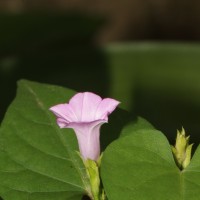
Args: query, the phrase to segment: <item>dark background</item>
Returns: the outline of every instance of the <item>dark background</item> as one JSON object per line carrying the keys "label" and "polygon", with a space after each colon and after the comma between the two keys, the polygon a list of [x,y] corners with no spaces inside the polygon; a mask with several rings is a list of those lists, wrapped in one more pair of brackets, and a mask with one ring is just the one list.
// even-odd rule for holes
{"label": "dark background", "polygon": [[134,115],[139,115],[147,119],[157,128],[163,131],[173,143],[177,130],[183,126],[191,137],[192,142],[198,144],[200,140],[199,124],[200,120],[200,47],[199,43],[200,35],[200,17],[199,13],[200,3],[194,0],[170,1],[149,0],[145,1],[138,0],[108,1],[50,0],[38,1],[0,0],[0,89],[1,93],[0,114],[0,121],[2,120],[8,106],[15,96],[17,80],[23,78],[35,81],[60,85],[80,91],[93,91],[104,97],[109,96],[122,101],[121,107],[127,109]]}

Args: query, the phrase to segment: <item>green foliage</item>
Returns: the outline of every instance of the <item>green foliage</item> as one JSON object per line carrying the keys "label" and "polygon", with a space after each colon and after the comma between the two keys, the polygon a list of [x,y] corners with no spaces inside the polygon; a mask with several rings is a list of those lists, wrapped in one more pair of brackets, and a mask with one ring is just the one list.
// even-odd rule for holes
{"label": "green foliage", "polygon": [[1,161],[0,170],[0,182],[3,187],[0,188],[0,192],[5,200],[18,200],[28,199],[35,200],[44,199],[48,200],[52,199],[63,200],[69,199],[78,200],[86,191],[87,185],[86,174],[82,162],[76,152],[78,149],[77,142],[72,130],[68,129],[60,129],[58,128],[54,117],[49,110],[49,107],[59,102],[66,102],[75,92],[59,87],[39,84],[26,81],[20,81],[16,99],[14,101],[8,110],[0,130],[1,151],[0,154]]}
{"label": "green foliage", "polygon": [[[37,83],[23,80],[18,83],[18,89],[16,98],[10,106],[2,123],[0,129],[0,194],[4,200],[80,200],[84,194],[89,193],[89,180],[82,161],[77,153],[78,149],[77,141],[72,129],[61,129],[57,126],[55,116],[48,110],[52,106],[59,103],[68,102],[75,92],[61,87]],[[101,166],[100,173],[102,181],[108,200],[122,200],[120,199],[133,200],[198,200],[200,192],[200,147],[198,147],[189,165],[182,171],[176,166],[169,143],[165,136],[144,119],[140,117],[136,119],[124,110],[119,109],[109,117],[109,124],[103,125],[101,134],[102,150],[104,150]]]}
{"label": "green foliage", "polygon": [[[0,158],[1,162],[0,167],[0,195],[6,200],[24,200],[22,199],[38,200],[42,199],[47,200],[64,200],[68,199],[73,200],[80,199],[83,195],[89,193],[88,189],[89,181],[81,159],[77,153],[78,149],[77,141],[73,130],[69,129],[61,129],[57,126],[55,117],[48,109],[55,104],[68,102],[75,92],[61,87],[22,80],[18,82],[18,89],[16,98],[10,106],[2,123],[0,130]],[[107,145],[119,136],[122,128],[126,122],[131,120],[130,115],[125,111],[118,109],[110,118],[111,123],[103,125],[101,135],[102,149],[105,149]]]}
{"label": "green foliage", "polygon": [[141,129],[125,137],[123,137],[112,143],[106,150],[103,157],[101,172],[104,188],[109,200],[119,200],[123,199],[130,200],[185,200],[199,200],[200,182],[200,147],[198,148],[196,153],[189,166],[185,170],[181,171],[179,170],[174,161],[170,146],[165,136],[160,131],[149,129],[149,130]]}

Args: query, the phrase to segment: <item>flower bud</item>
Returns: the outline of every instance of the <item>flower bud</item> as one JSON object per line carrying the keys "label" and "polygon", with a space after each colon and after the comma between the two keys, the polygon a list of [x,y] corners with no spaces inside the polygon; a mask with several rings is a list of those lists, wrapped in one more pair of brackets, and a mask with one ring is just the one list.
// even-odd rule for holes
{"label": "flower bud", "polygon": [[189,137],[191,136],[186,136],[184,128],[183,127],[181,131],[177,130],[177,134],[175,146],[172,146],[172,150],[176,163],[180,169],[184,169],[185,168],[189,165],[191,158],[191,153],[193,144],[189,144]]}

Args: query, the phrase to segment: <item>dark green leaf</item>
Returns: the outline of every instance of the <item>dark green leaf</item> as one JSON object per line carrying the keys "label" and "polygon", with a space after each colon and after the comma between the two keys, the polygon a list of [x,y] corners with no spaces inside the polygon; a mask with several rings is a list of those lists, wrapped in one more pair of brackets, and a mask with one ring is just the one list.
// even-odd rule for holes
{"label": "dark green leaf", "polygon": [[61,87],[53,86],[26,81],[20,81],[16,98],[8,110],[5,118],[1,126],[0,133],[1,148],[0,157],[1,161],[0,170],[0,182],[2,186],[0,189],[2,196],[5,200],[24,200],[22,199],[37,200],[44,199],[52,200],[81,199],[82,195],[86,192],[88,182],[87,181],[85,171],[81,160],[75,151],[78,150],[76,139],[72,130],[68,129],[61,129],[57,126],[55,118],[49,110],[50,107],[58,103],[67,102],[74,93],[73,91]]}

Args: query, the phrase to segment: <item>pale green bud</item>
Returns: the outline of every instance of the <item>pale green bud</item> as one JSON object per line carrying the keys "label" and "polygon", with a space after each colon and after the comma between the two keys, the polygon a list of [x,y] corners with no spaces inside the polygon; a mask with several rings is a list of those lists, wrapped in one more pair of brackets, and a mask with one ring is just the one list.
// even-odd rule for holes
{"label": "pale green bud", "polygon": [[190,144],[189,146],[189,136],[186,137],[185,131],[183,127],[181,131],[177,130],[177,134],[175,146],[172,146],[172,151],[176,162],[179,168],[182,169],[186,168],[189,164],[191,159],[191,153],[193,144]]}

